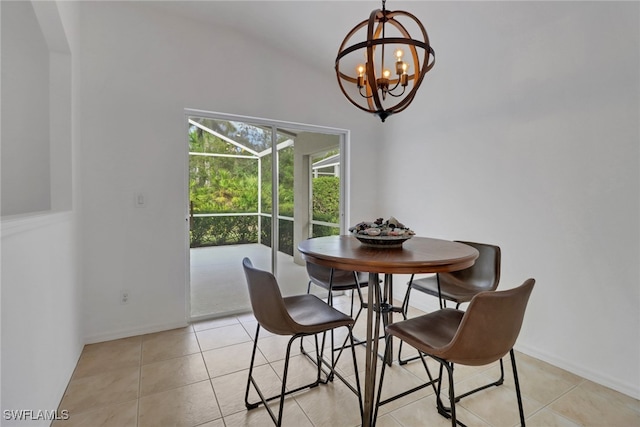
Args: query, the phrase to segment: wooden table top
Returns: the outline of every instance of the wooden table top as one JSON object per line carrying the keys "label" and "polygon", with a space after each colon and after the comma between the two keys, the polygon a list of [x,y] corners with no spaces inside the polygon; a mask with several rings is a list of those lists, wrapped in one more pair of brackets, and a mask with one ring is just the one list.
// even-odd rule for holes
{"label": "wooden table top", "polygon": [[461,243],[444,240],[415,236],[403,243],[402,248],[367,247],[362,245],[355,237],[347,235],[314,238],[303,241],[298,245],[298,249],[306,261],[325,266],[347,270],[375,273],[402,274],[447,272],[460,270],[472,266],[479,254],[475,248]]}

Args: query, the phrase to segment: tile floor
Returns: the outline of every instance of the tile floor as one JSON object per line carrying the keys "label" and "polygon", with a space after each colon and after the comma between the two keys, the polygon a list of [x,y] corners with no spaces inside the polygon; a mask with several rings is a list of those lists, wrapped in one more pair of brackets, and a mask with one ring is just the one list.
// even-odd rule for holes
{"label": "tile floor", "polygon": [[[59,408],[69,411],[70,419],[54,422],[53,427],[86,426],[142,427],[175,426],[229,427],[234,426],[268,426],[272,424],[264,407],[247,412],[244,405],[246,378],[256,322],[251,314],[195,323],[181,329],[88,345],[84,349]],[[520,353],[516,353],[527,423],[529,427],[619,426],[640,426],[640,402],[627,396]],[[360,425],[355,395],[337,380],[330,384],[299,392],[286,398],[283,425],[288,426],[318,426],[349,427]],[[510,366],[507,362],[505,384],[465,398],[458,405],[459,418],[469,426],[511,427],[519,424]],[[377,426],[450,426],[450,422],[436,413],[433,391],[429,388],[381,407]],[[287,338],[261,333],[256,374],[266,393],[277,392]],[[396,363],[386,371],[383,398],[420,383],[427,377],[419,361],[402,366]],[[456,390],[461,392],[496,377],[499,371],[497,365],[481,368],[457,367],[456,372]],[[313,366],[298,352],[292,359],[289,385],[301,384],[314,375]],[[340,372],[353,380],[353,367],[348,357],[342,357],[339,366]],[[363,348],[357,348],[359,372],[364,366]],[[364,336],[366,325],[360,320],[356,326],[356,335]],[[346,296],[337,305],[346,310]],[[432,372],[437,372],[434,362]]]}

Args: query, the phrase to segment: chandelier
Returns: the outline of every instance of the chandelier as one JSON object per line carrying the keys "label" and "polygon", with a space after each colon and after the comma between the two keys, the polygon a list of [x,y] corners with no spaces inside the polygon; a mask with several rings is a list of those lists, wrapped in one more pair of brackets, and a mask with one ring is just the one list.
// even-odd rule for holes
{"label": "chandelier", "polygon": [[[372,11],[368,20],[362,21],[347,34],[339,49],[335,64],[337,79],[344,96],[356,107],[379,116],[383,123],[389,115],[403,111],[412,101],[425,75],[435,64],[435,53],[429,43],[428,35],[419,20],[412,14],[402,11],[389,11],[384,8],[386,0],[382,0],[382,9]],[[366,40],[349,44],[356,34],[362,36],[366,28]],[[421,40],[413,39],[408,30],[414,30],[422,36]],[[354,70],[355,74],[349,74],[348,70]],[[403,23],[398,22],[400,18],[404,19]]]}

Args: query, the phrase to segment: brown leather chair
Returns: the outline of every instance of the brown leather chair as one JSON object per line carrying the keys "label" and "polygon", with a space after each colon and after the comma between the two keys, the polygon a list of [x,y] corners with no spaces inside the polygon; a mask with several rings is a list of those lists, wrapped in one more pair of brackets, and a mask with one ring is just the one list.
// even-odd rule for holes
{"label": "brown leather chair", "polygon": [[[477,293],[485,291],[494,291],[498,286],[500,278],[501,262],[501,251],[499,247],[494,245],[481,243],[462,241],[456,241],[474,247],[480,253],[473,266],[463,270],[446,273],[439,273],[435,275],[415,280],[413,274],[409,282],[402,306],[402,314],[406,320],[410,294],[413,289],[439,298],[441,309],[446,307],[446,301],[456,302],[456,308],[459,308],[460,304],[469,302]],[[417,360],[418,356],[405,360],[401,358],[402,343],[400,343],[398,351],[398,359],[401,365],[413,360]]]}
{"label": "brown leather chair", "polygon": [[[353,291],[357,292],[360,302],[360,307],[354,319],[357,320],[362,310],[366,305],[362,296],[361,288],[368,286],[368,274],[364,273],[331,268],[308,262],[307,261],[306,267],[309,278],[307,293],[310,293],[312,284],[325,289],[328,291],[328,296],[327,303],[332,306],[333,304],[333,291]],[[351,307],[350,316],[353,317],[354,292],[351,293]]]}
{"label": "brown leather chair", "polygon": [[[271,273],[254,268],[249,258],[243,258],[243,266],[248,286],[253,313],[258,323],[255,336],[245,396],[245,406],[250,410],[263,404],[276,425],[282,425],[284,396],[307,388],[314,387],[326,381],[321,381],[322,365],[328,366],[330,377],[336,376],[358,396],[361,415],[362,411],[361,394],[352,331],[354,320],[349,316],[331,307],[314,295],[303,295],[282,297],[276,278]],[[262,328],[274,334],[291,336],[287,346],[281,392],[275,396],[265,398],[252,375],[260,330]],[[307,355],[315,364],[317,369],[317,377],[315,381],[306,385],[287,391],[286,384],[291,346],[295,339],[314,335],[316,348],[316,360]],[[320,349],[324,347],[324,333],[344,326],[348,330],[355,373],[355,388],[334,369],[341,353],[329,364],[323,358]],[[260,401],[251,404],[248,399],[251,384],[260,396]],[[276,417],[267,402],[280,398],[278,416]],[[318,333],[323,335],[322,346],[318,347]]]}
{"label": "brown leather chair", "polygon": [[[425,315],[395,323],[386,327],[387,335],[398,338],[418,350],[430,380],[425,386],[431,385],[435,390],[438,413],[452,420],[452,427],[457,426],[455,403],[462,398],[487,387],[480,388],[460,396],[455,396],[453,373],[454,364],[477,366],[487,365],[502,359],[506,354],[510,352],[521,425],[525,425],[524,414],[513,347],[519,334],[529,298],[535,283],[535,279],[528,279],[518,287],[504,291],[482,292],[473,297],[466,312],[450,308],[444,308]],[[447,368],[448,376],[450,409],[445,407],[440,398],[443,368]],[[440,373],[438,379],[433,379],[425,361],[424,354],[440,362]],[[407,394],[406,392],[381,402],[380,398],[385,370],[383,363],[376,407],[376,415],[378,407]]]}

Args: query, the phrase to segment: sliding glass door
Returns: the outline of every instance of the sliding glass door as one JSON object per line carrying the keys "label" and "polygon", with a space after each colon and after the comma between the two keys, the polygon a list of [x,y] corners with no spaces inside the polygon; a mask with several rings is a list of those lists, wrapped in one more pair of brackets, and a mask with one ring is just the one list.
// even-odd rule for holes
{"label": "sliding glass door", "polygon": [[188,145],[188,231],[190,274],[189,281],[191,318],[196,319],[251,311],[241,261],[248,256],[256,267],[274,272],[284,295],[305,293],[308,280],[304,264],[296,248],[299,241],[314,236],[344,232],[343,222],[346,210],[344,177],[345,173],[344,154],[347,135],[346,131],[190,110],[186,110]]}

